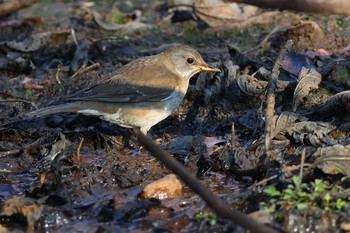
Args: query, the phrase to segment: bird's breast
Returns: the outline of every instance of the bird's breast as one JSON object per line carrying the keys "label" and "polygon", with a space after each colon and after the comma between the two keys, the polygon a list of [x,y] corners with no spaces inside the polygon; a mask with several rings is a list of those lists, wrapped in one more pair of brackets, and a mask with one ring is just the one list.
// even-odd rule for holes
{"label": "bird's breast", "polygon": [[172,92],[171,95],[170,95],[162,101],[160,103],[166,110],[166,111],[170,112],[170,114],[179,106],[185,95],[186,94],[178,90],[176,90]]}

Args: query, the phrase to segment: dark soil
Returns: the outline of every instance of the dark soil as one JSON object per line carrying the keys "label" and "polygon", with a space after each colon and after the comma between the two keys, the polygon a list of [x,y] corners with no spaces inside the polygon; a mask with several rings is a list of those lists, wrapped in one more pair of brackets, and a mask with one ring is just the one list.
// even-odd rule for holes
{"label": "dark soil", "polygon": [[[225,28],[210,27],[192,15],[187,8],[172,15],[169,6],[162,1],[120,1],[113,7],[112,1],[97,1],[93,7],[86,8],[85,3],[41,1],[35,5],[0,19],[0,124],[0,200],[2,204],[0,216],[0,232],[161,232],[247,232],[236,224],[216,216],[199,197],[184,185],[181,195],[164,199],[140,198],[143,186],[172,173],[142,147],[129,130],[95,118],[73,113],[59,114],[9,123],[25,112],[64,101],[65,97],[87,85],[95,83],[107,74],[138,57],[157,53],[175,43],[187,44],[197,49],[209,65],[222,69],[221,74],[201,74],[191,79],[191,85],[185,99],[175,113],[152,128],[149,134],[159,144],[180,161],[212,191],[234,208],[278,229],[291,232],[347,232],[349,228],[349,168],[348,164],[349,120],[348,96],[345,92],[341,99],[329,99],[349,89],[350,63],[350,22],[350,17],[259,10],[258,14],[265,19]],[[275,115],[282,122],[276,122],[276,131],[272,131],[270,150],[265,149],[265,132],[266,84],[272,75],[263,75],[261,68],[271,71],[282,48],[288,40],[293,40],[293,51],[289,51],[280,70],[279,81],[285,81],[286,87],[275,92]],[[108,31],[95,21],[92,10],[113,19],[120,18],[122,25],[136,18],[138,24],[115,31]],[[309,84],[314,76],[301,83],[299,74],[302,66],[315,69],[322,77],[319,85]],[[31,38],[42,46],[29,52],[13,42],[22,42]],[[310,87],[305,95],[296,98],[294,91],[299,82],[299,87]],[[33,36],[44,32],[54,33],[47,41]],[[271,186],[276,188],[276,195],[263,191]],[[293,116],[293,99],[300,98]],[[293,176],[299,176],[302,184],[293,183]],[[289,187],[294,187],[293,194],[284,192]],[[141,16],[134,15],[136,9],[142,12]],[[253,89],[261,94],[249,94]],[[247,80],[244,75],[257,78]],[[81,66],[87,68],[80,73]]]}

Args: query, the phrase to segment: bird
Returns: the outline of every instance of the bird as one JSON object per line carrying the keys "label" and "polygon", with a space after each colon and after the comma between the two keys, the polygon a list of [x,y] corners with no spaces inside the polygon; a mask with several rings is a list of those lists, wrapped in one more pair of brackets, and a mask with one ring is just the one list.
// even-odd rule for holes
{"label": "bird", "polygon": [[201,71],[216,72],[220,72],[220,69],[209,67],[198,52],[193,48],[187,45],[178,45],[169,48],[158,54],[138,58],[128,63],[95,84],[90,86],[66,99],[65,103],[42,108],[25,114],[28,117],[40,117],[53,114],[67,112],[75,112],[99,118],[126,128],[138,128],[146,136],[151,127],[163,120],[175,111],[183,99],[188,89],[190,78]]}

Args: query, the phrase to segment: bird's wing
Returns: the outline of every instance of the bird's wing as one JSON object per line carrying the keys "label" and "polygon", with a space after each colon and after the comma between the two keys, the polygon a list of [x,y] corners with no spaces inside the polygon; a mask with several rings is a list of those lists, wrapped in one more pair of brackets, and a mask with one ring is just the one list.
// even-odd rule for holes
{"label": "bird's wing", "polygon": [[162,101],[171,95],[174,91],[174,89],[143,86],[138,86],[123,84],[107,81],[99,84],[87,90],[79,96],[67,99],[70,101],[97,101],[113,103],[125,103],[148,102]]}
{"label": "bird's wing", "polygon": [[[158,62],[159,61],[157,56],[140,58],[129,63],[88,89],[81,91],[79,95],[70,97],[67,101],[97,101],[113,103],[126,103],[149,102],[156,102],[163,101],[170,96],[174,92],[177,85],[177,81],[178,77],[174,74],[164,69],[163,65]],[[151,76],[149,75],[153,70],[164,71],[158,74],[163,78],[159,80],[156,76]],[[139,74],[139,76],[135,76],[135,72]]]}

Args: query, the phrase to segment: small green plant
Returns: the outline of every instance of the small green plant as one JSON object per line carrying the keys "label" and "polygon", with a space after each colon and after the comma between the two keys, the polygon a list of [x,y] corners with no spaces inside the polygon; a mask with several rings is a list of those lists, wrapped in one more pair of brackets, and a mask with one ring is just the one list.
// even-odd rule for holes
{"label": "small green plant", "polygon": [[207,223],[212,226],[215,225],[216,225],[217,222],[216,215],[212,213],[199,213],[195,214],[195,220],[198,222],[203,222]]}
{"label": "small green plant", "polygon": [[331,77],[331,79],[336,81],[337,82],[343,82],[347,81],[350,75],[349,70],[345,67],[340,67],[336,69],[332,72]]}
{"label": "small green plant", "polygon": [[183,30],[183,35],[184,39],[187,43],[197,45],[203,42],[206,38],[203,32],[202,32],[198,29],[196,24],[192,22],[185,22],[182,24]]}
{"label": "small green plant", "polygon": [[106,18],[106,21],[110,23],[119,24],[125,24],[128,20],[122,12],[120,12],[118,8],[113,7],[108,14]]}
{"label": "small green plant", "polygon": [[341,209],[346,203],[346,201],[339,197],[334,196],[336,192],[331,192],[335,189],[340,187],[338,185],[337,187],[328,185],[320,179],[316,179],[312,182],[308,183],[302,183],[299,177],[295,176],[292,179],[292,183],[287,185],[285,189],[281,190],[277,190],[275,186],[269,186],[264,189],[263,193],[267,194],[270,198],[267,203],[264,202],[260,204],[266,209],[276,210],[277,209],[289,209],[296,208],[300,210],[312,207],[316,207],[321,208],[327,211],[334,209]]}

